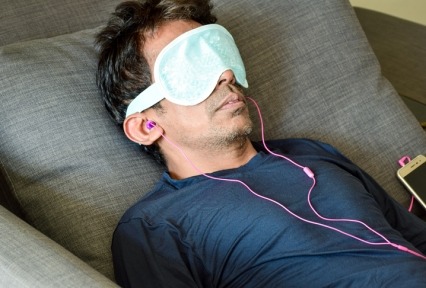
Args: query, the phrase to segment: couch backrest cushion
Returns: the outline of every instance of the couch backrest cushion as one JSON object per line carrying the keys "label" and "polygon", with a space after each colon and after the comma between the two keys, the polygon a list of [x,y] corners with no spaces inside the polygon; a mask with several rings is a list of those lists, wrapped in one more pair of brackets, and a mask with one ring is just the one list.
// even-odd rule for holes
{"label": "couch backrest cushion", "polygon": [[105,21],[119,2],[125,0],[60,0],[2,0],[2,7],[0,11],[0,21],[1,25],[0,34],[0,46],[27,40],[37,39],[51,37],[76,32],[85,29],[97,27],[105,23]]}
{"label": "couch backrest cushion", "polygon": [[[426,83],[425,79],[426,67],[426,26],[386,14],[362,8],[356,8],[355,11],[369,42],[378,58],[382,69],[382,73],[394,86],[399,94],[426,105]],[[426,115],[423,115],[419,120],[426,120]]]}
{"label": "couch backrest cushion", "polygon": [[[94,29],[56,37],[14,44],[0,48],[0,168],[11,191],[11,196],[19,206],[28,222],[109,277],[113,277],[110,253],[111,235],[118,220],[127,207],[147,192],[159,176],[162,169],[140,151],[138,146],[126,140],[119,127],[112,123],[104,108],[95,84],[96,54],[93,45]],[[276,0],[254,1],[241,0],[235,1],[215,0],[216,10],[220,22],[233,33],[246,64],[251,96],[258,100],[264,114],[267,138],[306,137],[318,139],[332,144],[376,178],[395,198],[406,204],[409,196],[395,178],[397,159],[403,154],[413,155],[424,152],[426,141],[424,133],[386,80],[381,77],[379,66],[348,2],[339,0],[319,1],[289,1]],[[252,138],[259,138],[258,131]]]}
{"label": "couch backrest cushion", "polygon": [[[155,179],[159,177],[160,169],[134,145],[127,141],[119,127],[112,123],[104,108],[95,84],[96,54],[92,44],[95,30],[87,30],[78,33],[2,47],[0,51],[1,64],[1,125],[0,132],[1,162],[9,183],[27,221],[106,274],[110,274],[109,246],[112,230],[122,212],[154,184]],[[99,252],[108,259],[98,259]]]}
{"label": "couch backrest cushion", "polygon": [[80,259],[29,225],[1,206],[0,207],[0,229],[1,233],[0,242],[0,287],[5,287],[10,288],[15,287],[72,288],[80,287],[103,288],[119,288],[111,280],[99,273]]}

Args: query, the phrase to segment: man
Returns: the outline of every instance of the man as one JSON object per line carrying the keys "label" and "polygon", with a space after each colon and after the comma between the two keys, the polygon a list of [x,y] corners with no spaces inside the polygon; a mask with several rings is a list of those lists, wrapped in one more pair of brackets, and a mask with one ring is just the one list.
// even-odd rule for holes
{"label": "man", "polygon": [[117,282],[126,287],[222,287],[343,286],[423,286],[426,280],[426,224],[407,212],[390,198],[371,178],[329,145],[309,140],[296,139],[271,141],[265,146],[251,142],[248,137],[253,128],[242,87],[247,87],[244,66],[230,34],[223,27],[216,25],[209,1],[169,1],[130,2],[120,5],[110,23],[98,36],[100,51],[98,82],[108,110],[122,127],[129,139],[140,144],[166,165],[167,170],[153,190],[125,213],[114,234],[112,249]]}

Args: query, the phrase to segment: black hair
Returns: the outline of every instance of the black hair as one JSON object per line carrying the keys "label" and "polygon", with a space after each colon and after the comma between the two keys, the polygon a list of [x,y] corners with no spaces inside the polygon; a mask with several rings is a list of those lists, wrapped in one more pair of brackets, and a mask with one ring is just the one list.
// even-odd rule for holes
{"label": "black hair", "polygon": [[[151,85],[151,75],[148,63],[143,54],[146,33],[152,32],[164,22],[172,20],[193,20],[203,25],[215,23],[217,19],[212,13],[212,5],[209,0],[147,0],[145,1],[130,1],[121,3],[117,6],[108,23],[99,33],[96,37],[96,46],[99,53],[99,57],[96,81],[107,110],[116,123],[122,125],[124,121],[127,107],[134,98]],[[164,163],[156,145],[144,147],[145,152],[153,154],[154,158]],[[161,104],[155,104],[153,109],[161,109]]]}

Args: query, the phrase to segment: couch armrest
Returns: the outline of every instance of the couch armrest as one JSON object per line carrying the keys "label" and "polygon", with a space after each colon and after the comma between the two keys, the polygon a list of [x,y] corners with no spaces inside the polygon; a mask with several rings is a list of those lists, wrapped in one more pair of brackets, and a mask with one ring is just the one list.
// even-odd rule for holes
{"label": "couch armrest", "polygon": [[0,205],[0,287],[117,287],[116,284],[92,268],[58,244],[17,217],[5,208]]}

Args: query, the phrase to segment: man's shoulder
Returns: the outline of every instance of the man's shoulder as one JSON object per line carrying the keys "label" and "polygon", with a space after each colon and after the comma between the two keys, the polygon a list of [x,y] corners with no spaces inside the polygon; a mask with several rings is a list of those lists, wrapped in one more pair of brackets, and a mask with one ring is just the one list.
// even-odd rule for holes
{"label": "man's shoulder", "polygon": [[[279,150],[286,154],[295,155],[307,155],[311,154],[318,155],[331,155],[340,157],[341,155],[339,151],[336,148],[329,144],[316,140],[304,138],[289,138],[285,139],[280,139],[270,140],[266,141],[267,147],[272,150]],[[255,142],[256,149],[263,150],[264,146],[262,142]]]}
{"label": "man's shoulder", "polygon": [[125,211],[120,221],[122,223],[134,220],[146,220],[150,223],[150,219],[154,217],[152,214],[152,210],[156,210],[155,207],[159,205],[161,202],[155,200],[159,197],[158,191],[161,191],[165,193],[170,192],[170,189],[164,183],[163,176],[147,193],[143,195]]}

